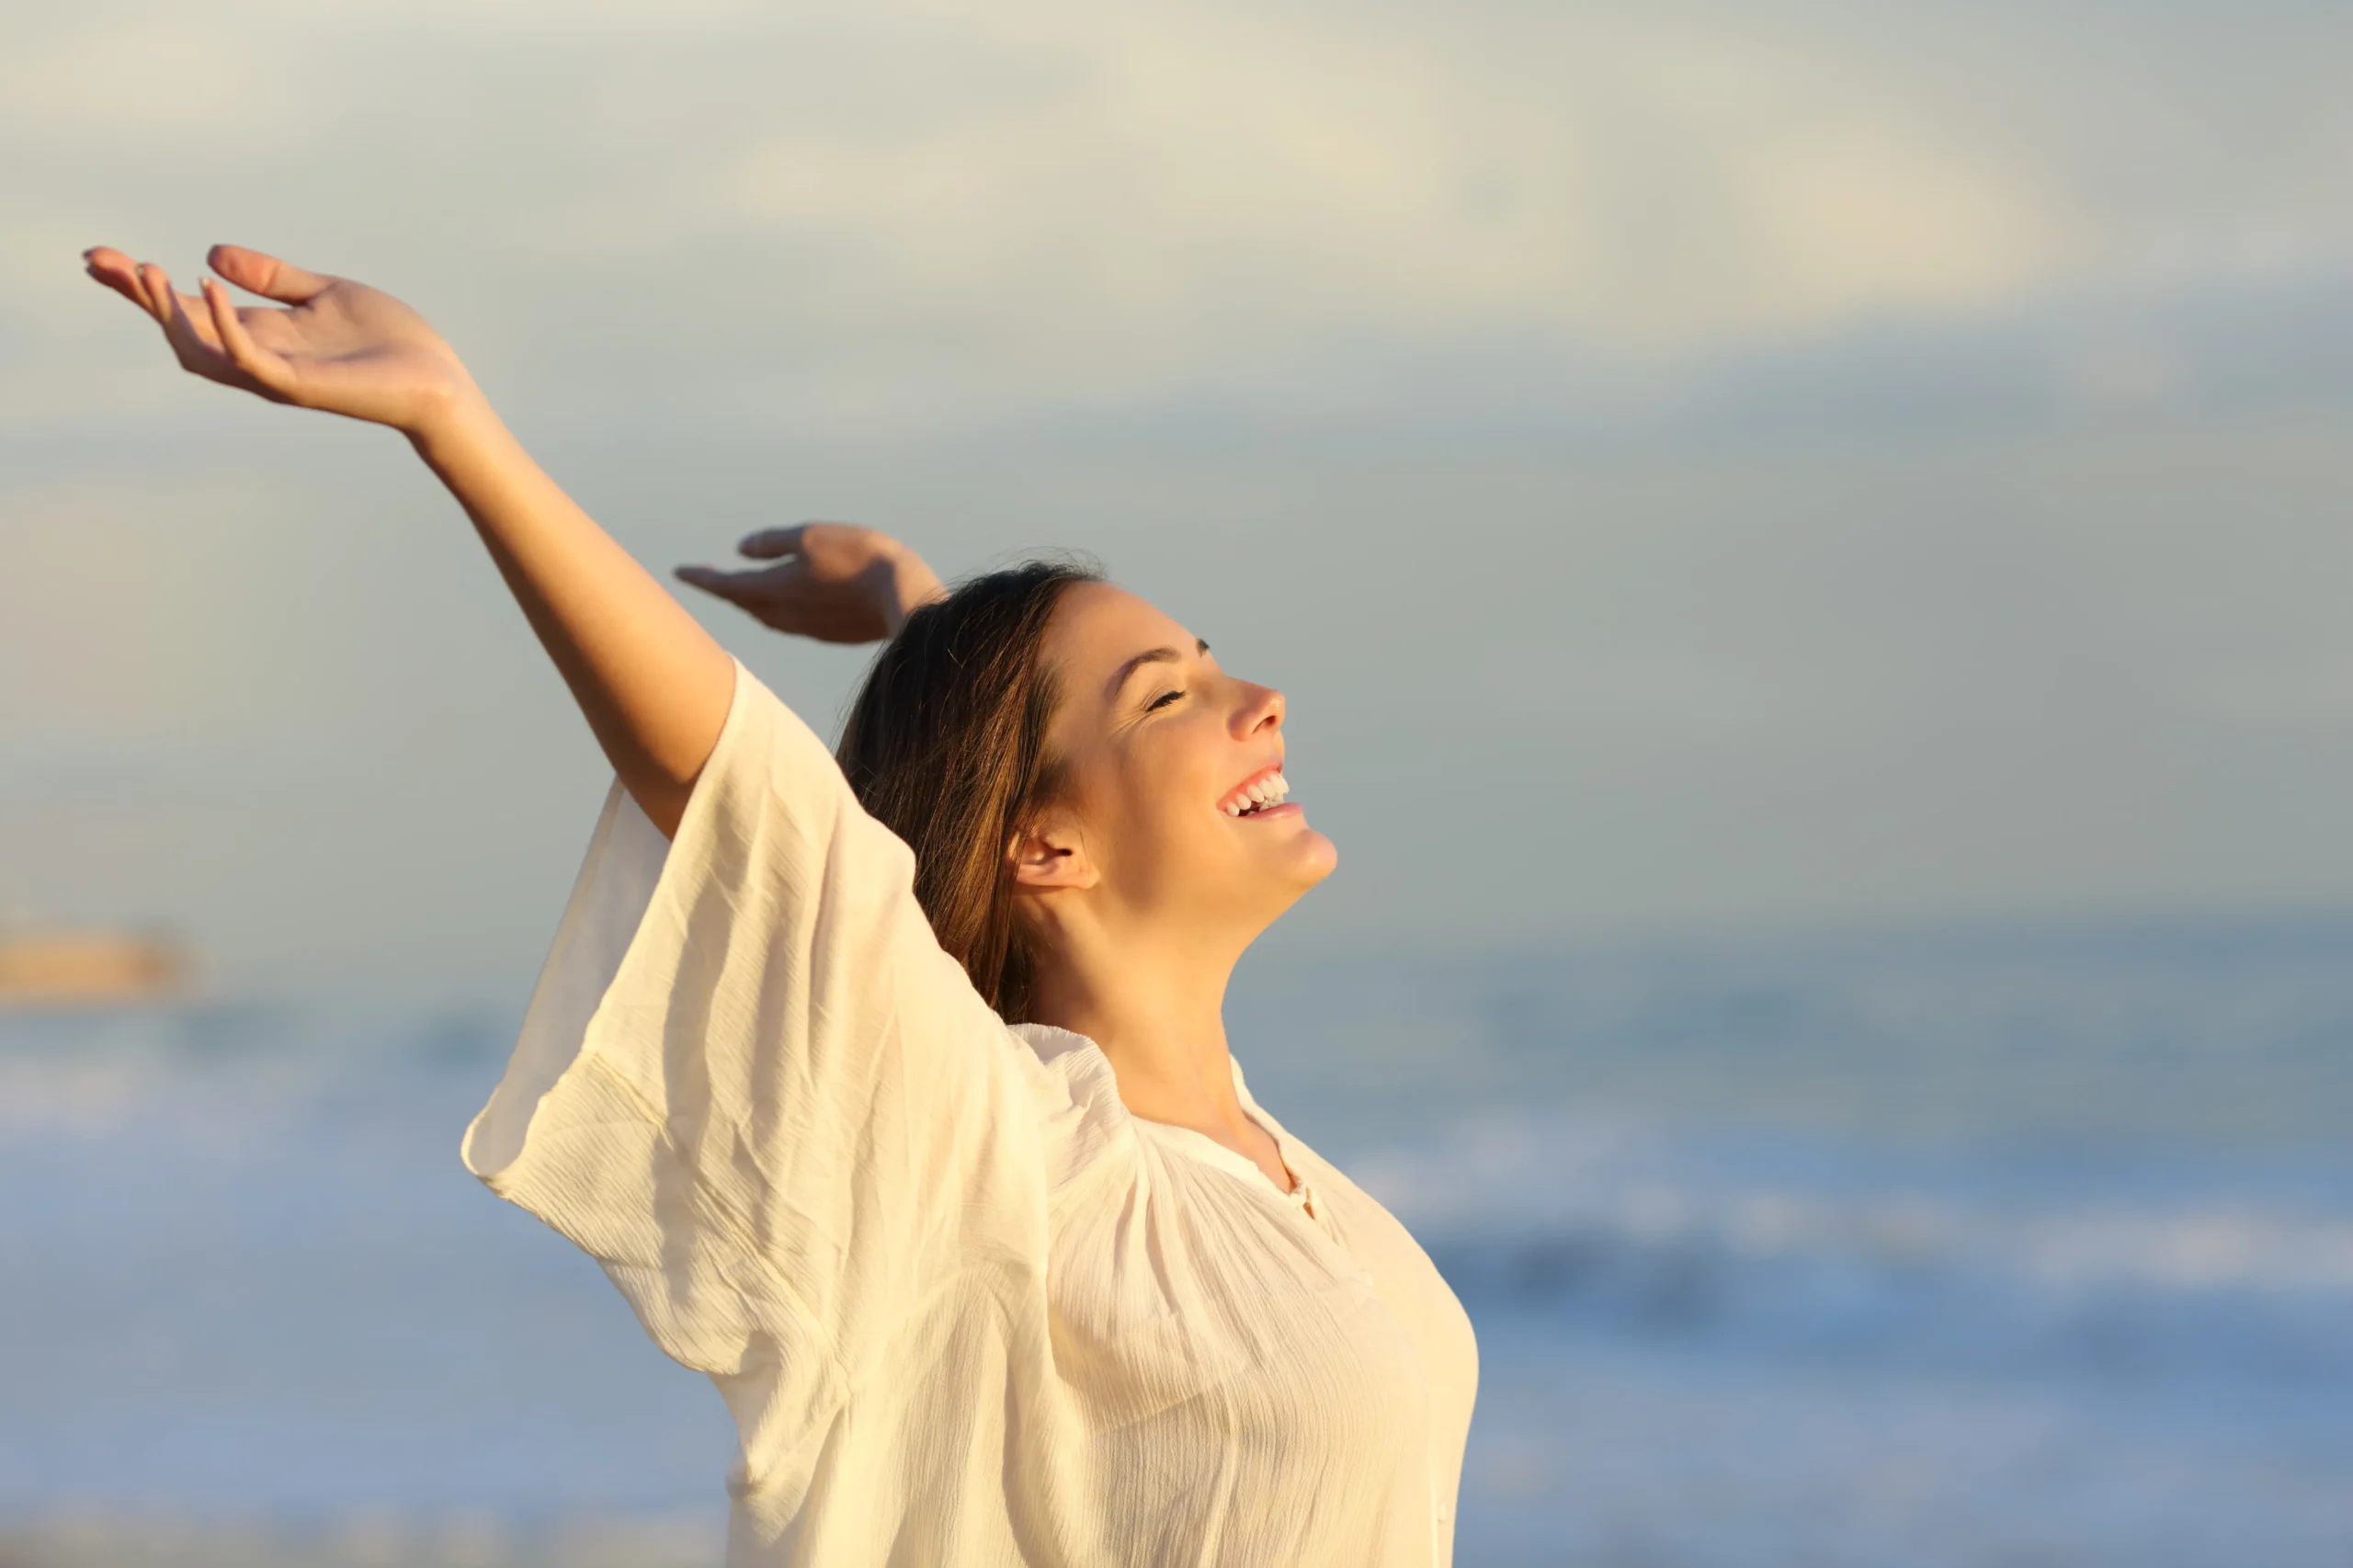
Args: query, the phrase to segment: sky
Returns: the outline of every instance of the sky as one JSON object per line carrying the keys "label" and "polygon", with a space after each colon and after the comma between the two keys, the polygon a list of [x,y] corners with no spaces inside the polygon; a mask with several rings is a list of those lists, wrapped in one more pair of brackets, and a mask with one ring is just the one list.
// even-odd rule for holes
{"label": "sky", "polygon": [[[725,0],[0,5],[0,917],[173,929],[218,990],[510,985],[543,954],[610,774],[462,517],[393,435],[244,399],[178,373],[151,325],[80,274],[80,250],[105,242],[195,279],[207,244],[232,240],[390,289],[439,326],[543,463],[649,565],[722,559],[748,528],[835,517],[898,532],[950,577],[1045,546],[1084,549],[1290,699],[1293,793],[1341,846],[1341,870],[1282,925],[1295,948],[1529,949],[1680,932],[2143,916],[2353,904],[2353,9],[2304,3],[1534,4],[725,4]],[[697,610],[760,676],[830,735],[863,656],[788,642],[714,602]]]}

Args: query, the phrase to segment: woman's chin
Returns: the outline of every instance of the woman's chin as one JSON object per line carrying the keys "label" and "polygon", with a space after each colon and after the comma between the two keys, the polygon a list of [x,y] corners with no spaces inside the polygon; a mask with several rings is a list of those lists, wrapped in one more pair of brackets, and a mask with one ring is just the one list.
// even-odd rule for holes
{"label": "woman's chin", "polygon": [[1337,848],[1329,837],[1313,829],[1303,827],[1295,841],[1286,847],[1290,851],[1291,869],[1302,892],[1319,883],[1331,874],[1337,863]]}
{"label": "woman's chin", "polygon": [[1267,835],[1256,840],[1245,866],[1232,868],[1218,876],[1219,899],[1241,898],[1237,910],[1248,910],[1252,919],[1270,922],[1332,874],[1337,864],[1337,849],[1331,839],[1301,822],[1276,836],[1270,824],[1257,831]]}

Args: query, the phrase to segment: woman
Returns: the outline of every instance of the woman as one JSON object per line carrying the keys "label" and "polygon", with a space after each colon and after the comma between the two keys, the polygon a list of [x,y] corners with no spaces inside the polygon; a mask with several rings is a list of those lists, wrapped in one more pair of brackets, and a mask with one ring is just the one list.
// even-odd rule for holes
{"label": "woman", "polygon": [[584,711],[616,774],[508,1069],[463,1144],[470,1169],[597,1256],[664,1351],[714,1379],[738,1426],[729,1552],[735,1562],[1443,1564],[1476,1374],[1468,1319],[1405,1230],[1254,1101],[1224,1038],[1221,997],[1243,949],[1334,865],[1334,848],[1285,798],[1282,696],[1223,672],[1205,644],[1154,607],[1086,573],[1043,562],[976,579],[946,597],[912,553],[862,529],[799,533],[753,548],[798,553],[767,579],[686,573],[790,627],[844,642],[892,634],[856,702],[836,759],[530,460],[448,347],[415,312],[382,292],[227,245],[210,256],[221,277],[290,309],[237,308],[213,278],[193,297],[112,249],[86,253],[90,273],[155,316],[185,369],[264,397],[400,429],[462,505]]}

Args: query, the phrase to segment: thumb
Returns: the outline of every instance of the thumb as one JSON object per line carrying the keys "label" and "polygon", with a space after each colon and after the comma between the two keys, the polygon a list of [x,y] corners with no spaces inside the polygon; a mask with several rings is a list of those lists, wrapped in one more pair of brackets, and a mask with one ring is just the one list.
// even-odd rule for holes
{"label": "thumb", "polygon": [[208,254],[208,264],[223,278],[252,293],[284,303],[298,304],[307,301],[335,280],[330,277],[315,274],[263,253],[226,244],[214,245]]}
{"label": "thumb", "polygon": [[762,585],[767,574],[754,572],[732,573],[699,564],[686,564],[674,567],[674,575],[685,583],[740,605]]}
{"label": "thumb", "polygon": [[770,559],[795,554],[801,550],[805,529],[812,525],[804,524],[793,527],[760,529],[745,536],[737,546],[740,554],[757,559]]}

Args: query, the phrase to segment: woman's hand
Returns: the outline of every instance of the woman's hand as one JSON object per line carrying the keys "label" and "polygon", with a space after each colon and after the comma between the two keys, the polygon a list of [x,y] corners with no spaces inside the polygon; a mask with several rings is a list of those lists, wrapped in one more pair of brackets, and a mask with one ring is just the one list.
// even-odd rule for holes
{"label": "woman's hand", "polygon": [[729,572],[698,564],[676,567],[677,578],[730,601],[775,630],[832,642],[857,643],[879,641],[895,634],[912,610],[945,594],[938,579],[913,551],[886,534],[854,525],[815,522],[791,528],[756,531],[737,546],[742,555],[777,562],[766,567]]}
{"label": "woman's hand", "polygon": [[[218,245],[208,258],[224,278],[290,308],[234,308],[223,285],[208,279],[200,297],[176,294],[161,270],[102,247],[85,253],[90,275],[143,308],[161,326],[185,369],[264,397],[401,429],[464,508],[520,608],[570,688],[620,780],[659,832],[673,835],[731,710],[736,677],[734,661],[675,597],[565,494],[501,424],[455,355],[416,313],[389,295],[346,279],[316,275],[256,252]],[[458,775],[479,770],[480,757],[458,755],[435,760]]]}
{"label": "woman's hand", "polygon": [[259,252],[224,244],[212,247],[207,261],[224,279],[290,308],[235,307],[221,281],[205,278],[199,296],[176,293],[161,267],[133,263],[120,252],[101,245],[84,254],[89,275],[139,305],[158,323],[184,369],[267,399],[392,426],[415,437],[424,434],[477,392],[458,357],[416,312],[387,293],[345,278],[314,274]]}

